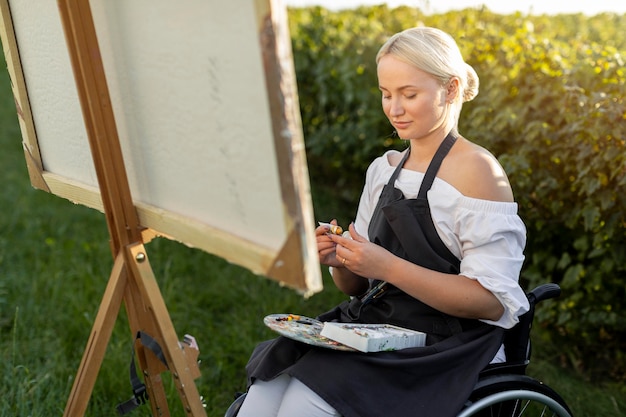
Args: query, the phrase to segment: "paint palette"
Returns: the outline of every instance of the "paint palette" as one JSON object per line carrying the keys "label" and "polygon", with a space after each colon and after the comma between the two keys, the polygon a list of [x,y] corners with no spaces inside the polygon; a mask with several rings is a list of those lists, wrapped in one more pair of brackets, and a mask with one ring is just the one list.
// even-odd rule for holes
{"label": "paint palette", "polygon": [[281,335],[300,342],[315,346],[338,350],[349,351],[357,351],[352,348],[319,335],[324,325],[321,321],[311,318],[299,315],[291,314],[273,314],[264,317],[264,324],[274,331]]}

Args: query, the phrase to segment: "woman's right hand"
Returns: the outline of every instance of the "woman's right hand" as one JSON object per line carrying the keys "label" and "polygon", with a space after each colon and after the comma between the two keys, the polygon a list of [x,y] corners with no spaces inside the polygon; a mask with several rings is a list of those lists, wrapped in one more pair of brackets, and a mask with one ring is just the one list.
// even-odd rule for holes
{"label": "woman's right hand", "polygon": [[[316,237],[319,260],[321,264],[334,267],[341,267],[343,266],[336,256],[336,245],[328,235],[329,233],[329,226],[321,225],[316,228],[315,233]],[[336,219],[333,219],[329,224],[337,225]]]}
{"label": "woman's right hand", "polygon": [[[348,295],[359,295],[364,293],[367,289],[369,285],[369,281],[353,273],[345,263],[345,259],[338,257],[336,250],[337,244],[331,239],[328,226],[322,225],[315,229],[318,249],[318,254],[320,263],[334,268],[333,272],[331,275],[334,282],[338,289]],[[336,220],[332,220],[330,224],[337,225]]]}

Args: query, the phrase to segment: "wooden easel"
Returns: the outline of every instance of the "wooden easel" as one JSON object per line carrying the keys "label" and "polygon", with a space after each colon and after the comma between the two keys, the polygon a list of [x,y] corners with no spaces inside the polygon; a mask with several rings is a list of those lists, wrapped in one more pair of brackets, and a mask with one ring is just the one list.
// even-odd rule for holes
{"label": "wooden easel", "polygon": [[161,347],[167,364],[167,368],[149,350],[138,344],[136,349],[153,416],[170,416],[160,374],[167,369],[171,372],[186,414],[196,417],[206,415],[194,381],[199,374],[197,367],[197,353],[180,344],[148,259],[144,243],[151,238],[150,231],[141,226],[132,200],[114,116],[90,6],[88,0],[57,0],[66,37],[101,194],[104,210],[111,239],[110,243],[114,261],[112,271],[102,300],[63,416],[72,417],[84,415],[118,314],[124,300],[131,330],[136,335],[140,330],[152,336]]}

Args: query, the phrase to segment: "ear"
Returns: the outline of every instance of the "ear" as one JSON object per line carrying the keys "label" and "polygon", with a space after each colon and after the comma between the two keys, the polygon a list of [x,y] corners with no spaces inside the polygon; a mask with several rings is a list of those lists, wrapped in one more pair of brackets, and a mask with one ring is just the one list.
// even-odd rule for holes
{"label": "ear", "polygon": [[448,103],[452,103],[456,100],[459,93],[459,79],[455,77],[454,77],[452,78],[451,78],[447,86],[446,95],[446,100]]}

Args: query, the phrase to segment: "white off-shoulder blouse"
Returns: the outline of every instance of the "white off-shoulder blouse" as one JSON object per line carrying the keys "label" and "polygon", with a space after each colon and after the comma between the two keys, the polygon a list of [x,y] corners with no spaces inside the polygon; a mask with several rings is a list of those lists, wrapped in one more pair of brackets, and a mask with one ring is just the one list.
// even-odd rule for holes
{"label": "white off-shoulder blouse", "polygon": [[[494,294],[504,307],[504,313],[498,321],[482,320],[487,323],[509,329],[518,322],[518,317],[529,309],[527,297],[519,284],[519,276],[524,258],[523,252],[526,242],[526,228],[517,212],[517,203],[489,201],[467,197],[442,179],[436,178],[427,196],[434,224],[441,239],[455,256],[461,260],[460,274],[478,282]],[[370,220],[381,193],[395,169],[389,162],[389,155],[398,151],[389,151],[373,161],[367,170],[365,186],[359,203],[355,226],[357,232],[366,238]],[[402,191],[407,199],[416,198],[425,173],[402,169],[394,187]]]}

